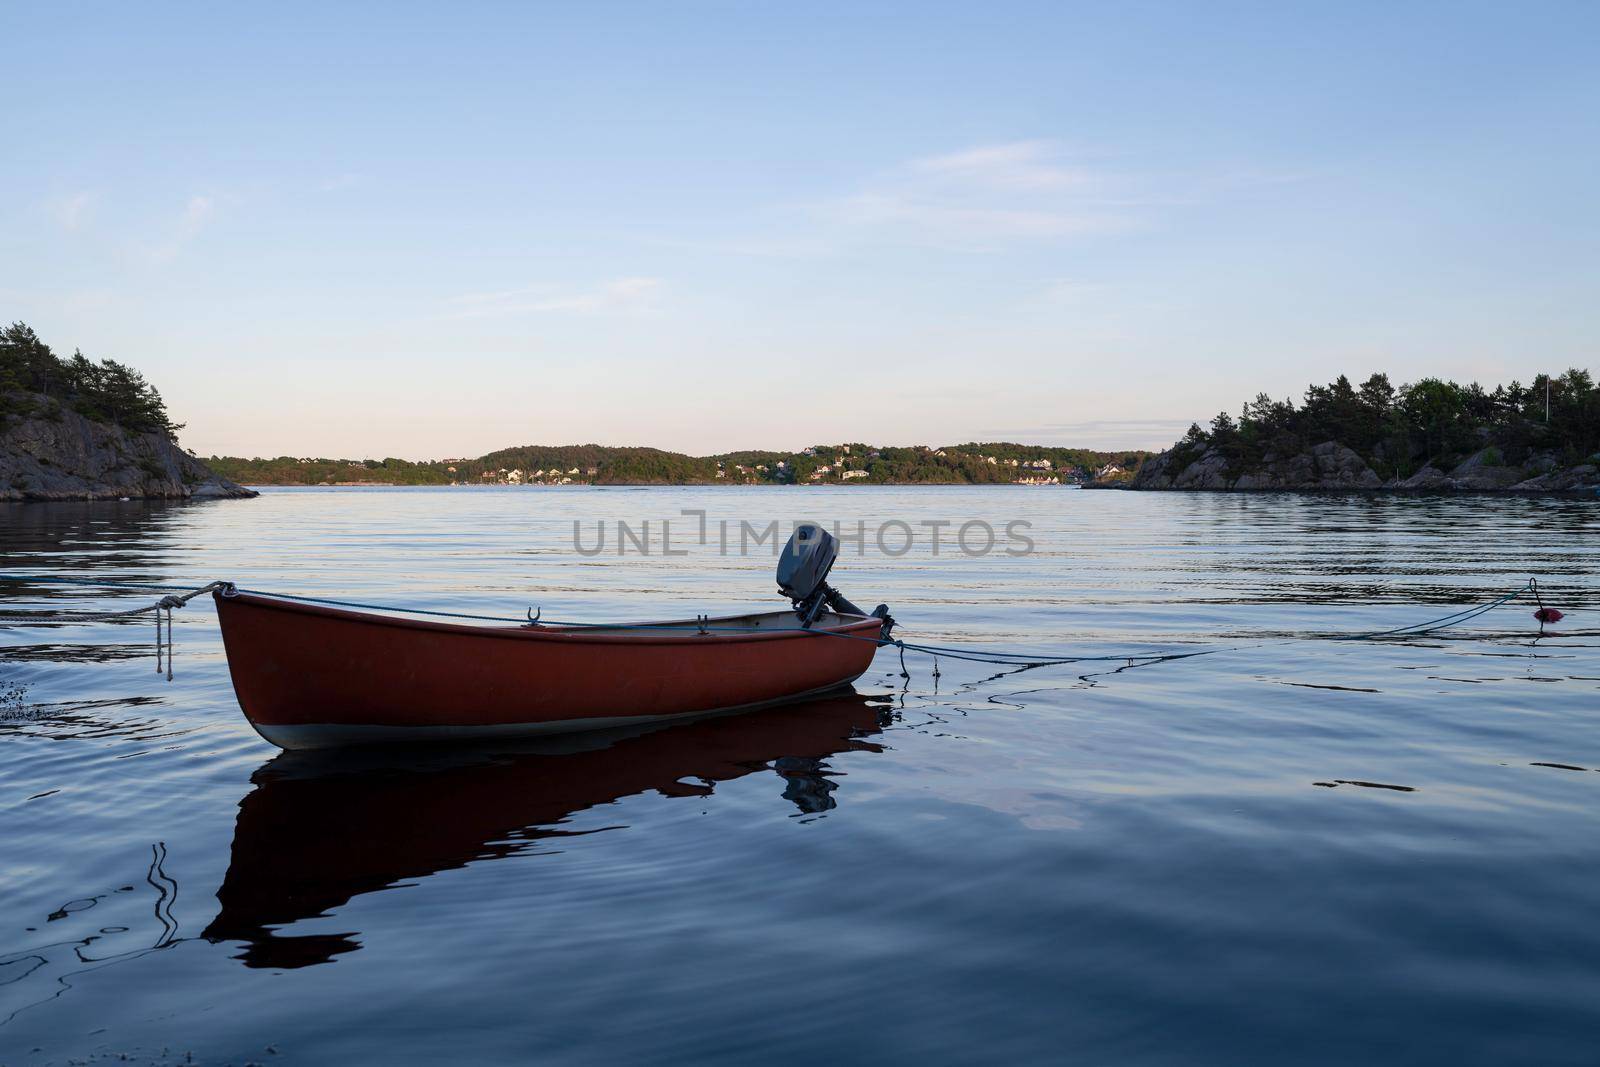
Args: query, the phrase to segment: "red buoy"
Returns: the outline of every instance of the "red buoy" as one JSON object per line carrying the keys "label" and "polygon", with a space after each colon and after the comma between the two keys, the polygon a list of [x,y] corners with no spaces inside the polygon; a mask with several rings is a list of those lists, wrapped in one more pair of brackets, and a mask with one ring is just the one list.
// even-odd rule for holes
{"label": "red buoy", "polygon": [[1542,623],[1553,623],[1558,621],[1563,618],[1563,613],[1555,608],[1541,607],[1533,613],[1535,618]]}

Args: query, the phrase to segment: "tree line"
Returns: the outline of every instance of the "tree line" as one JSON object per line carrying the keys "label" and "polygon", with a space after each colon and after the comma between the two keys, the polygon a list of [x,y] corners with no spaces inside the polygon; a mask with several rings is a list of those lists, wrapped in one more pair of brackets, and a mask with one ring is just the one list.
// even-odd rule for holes
{"label": "tree line", "polygon": [[[876,446],[857,442],[818,446],[798,452],[751,450],[698,457],[646,447],[616,447],[591,444],[563,446],[524,446],[499,450],[480,457],[416,462],[393,459],[364,461],[282,456],[270,459],[211,456],[206,462],[228,478],[248,484],[309,485],[359,481],[401,485],[499,482],[517,471],[521,482],[569,479],[577,484],[1009,484],[1022,477],[1056,476],[1066,480],[1084,480],[1109,463],[1131,471],[1150,453],[1128,450],[1110,452],[999,442],[932,449],[925,446]],[[1025,466],[1042,459],[1051,461],[1049,469]],[[845,479],[845,471],[862,476]]]}
{"label": "tree line", "polygon": [[1195,423],[1174,447],[1181,465],[1213,449],[1226,457],[1233,468],[1244,468],[1273,456],[1286,457],[1331,440],[1354,450],[1377,471],[1410,475],[1427,463],[1446,468],[1481,450],[1494,449],[1487,459],[1518,466],[1537,453],[1549,453],[1566,466],[1584,462],[1600,451],[1600,392],[1588,370],[1573,368],[1558,376],[1538,375],[1527,387],[1516,381],[1487,390],[1476,382],[1465,385],[1432,377],[1396,387],[1385,373],[1375,373],[1357,387],[1343,374],[1327,386],[1310,385],[1298,406],[1291,399],[1275,400],[1263,393],[1243,405],[1239,418],[1221,411],[1206,429]]}
{"label": "tree line", "polygon": [[182,426],[172,422],[159,392],[137,370],[111,359],[92,361],[76,350],[70,358],[59,357],[27,324],[17,322],[0,330],[0,426],[11,416],[58,417],[64,407],[94,421],[111,424],[136,432],[157,432],[173,439]]}

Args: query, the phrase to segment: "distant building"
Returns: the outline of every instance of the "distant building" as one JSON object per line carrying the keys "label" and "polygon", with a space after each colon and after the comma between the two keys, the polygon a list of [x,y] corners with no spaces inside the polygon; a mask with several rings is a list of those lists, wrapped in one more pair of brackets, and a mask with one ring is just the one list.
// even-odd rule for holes
{"label": "distant building", "polygon": [[849,470],[841,473],[841,478],[845,480],[867,478],[868,472],[864,470]]}

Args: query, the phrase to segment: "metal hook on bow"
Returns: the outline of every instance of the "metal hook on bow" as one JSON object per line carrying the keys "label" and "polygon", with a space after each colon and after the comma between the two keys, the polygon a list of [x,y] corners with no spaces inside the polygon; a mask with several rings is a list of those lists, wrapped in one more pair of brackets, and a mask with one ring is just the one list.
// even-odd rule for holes
{"label": "metal hook on bow", "polygon": [[542,605],[536,609],[531,607],[526,610],[528,625],[537,625],[542,615]]}

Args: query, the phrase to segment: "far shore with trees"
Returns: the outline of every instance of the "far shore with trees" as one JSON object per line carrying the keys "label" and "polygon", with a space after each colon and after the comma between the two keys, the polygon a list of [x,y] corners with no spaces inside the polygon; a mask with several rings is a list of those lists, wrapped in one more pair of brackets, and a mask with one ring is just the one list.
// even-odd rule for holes
{"label": "far shore with trees", "polygon": [[[681,485],[971,485],[1024,484],[1146,489],[1280,489],[1590,491],[1600,488],[1600,390],[1586,368],[1488,388],[1430,377],[1396,387],[1387,374],[1375,373],[1356,386],[1343,374],[1327,385],[1310,385],[1299,402],[1259,394],[1235,415],[1221,411],[1205,428],[1196,423],[1169,451],[1100,450],[1003,442],[972,442],[941,447],[872,445],[858,441],[814,446],[798,451],[752,450],[697,457],[653,448],[582,445],[513,447],[478,457],[440,460],[210,457],[205,464],[175,446],[178,430],[156,388],[136,369],[114,360],[58,355],[21,322],[0,329],[0,438],[21,440],[0,456],[0,499],[68,499],[110,494],[188,496],[209,485],[237,496],[235,482],[262,485]],[[98,428],[99,445],[64,427],[73,419]]]}
{"label": "far shore with trees", "polygon": [[891,484],[895,485],[1078,484],[1097,478],[1129,478],[1151,453],[1138,450],[1108,451],[999,442],[944,446],[881,446],[850,442],[815,446],[800,451],[750,450],[698,457],[652,448],[595,445],[524,446],[499,450],[480,457],[417,462],[395,458],[361,460],[286,456],[271,458],[208,457],[207,463],[237,482],[260,485],[572,485],[830,485]]}
{"label": "far shore with trees", "polygon": [[1386,374],[1373,374],[1357,387],[1342,375],[1327,386],[1310,386],[1299,404],[1261,394],[1245,404],[1238,418],[1221,411],[1205,429],[1195,423],[1172,449],[1145,463],[1129,487],[1157,489],[1454,489],[1540,492],[1589,490],[1600,482],[1600,393],[1589,370],[1573,368],[1558,376],[1538,375],[1527,387],[1516,381],[1491,389],[1428,377],[1396,388]]}

